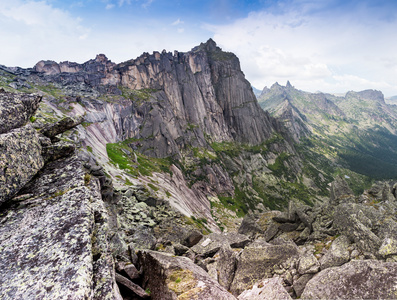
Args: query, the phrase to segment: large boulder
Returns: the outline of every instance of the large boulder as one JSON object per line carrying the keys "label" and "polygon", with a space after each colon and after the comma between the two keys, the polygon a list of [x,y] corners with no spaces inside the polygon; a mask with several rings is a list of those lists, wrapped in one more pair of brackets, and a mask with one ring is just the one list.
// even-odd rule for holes
{"label": "large boulder", "polygon": [[360,206],[356,205],[342,204],[337,206],[335,213],[334,220],[334,224],[341,234],[346,235],[349,239],[357,244],[361,251],[370,253],[377,254],[382,242],[380,238],[371,230],[371,226],[374,221],[374,218],[369,218],[360,210]]}
{"label": "large boulder", "polygon": [[21,128],[15,129],[0,135],[0,205],[12,197],[44,166],[44,160],[41,154],[42,148],[39,137],[36,133],[36,131],[31,125],[27,125]]}
{"label": "large boulder", "polygon": [[345,236],[343,235],[338,237],[332,242],[332,243],[330,248],[323,257],[321,257],[320,261],[321,269],[326,269],[331,267],[340,266],[349,261],[350,257],[349,247],[350,243],[349,239]]}
{"label": "large boulder", "polygon": [[246,247],[242,252],[238,260],[235,276],[230,289],[234,295],[238,295],[261,279],[271,277],[273,276],[275,271],[281,268],[286,269],[290,268],[291,264],[296,264],[299,257],[299,253],[296,245],[290,244],[273,245],[265,243],[256,242]]}
{"label": "large boulder", "polygon": [[0,89],[0,134],[5,133],[13,129],[22,127],[26,124],[37,109],[42,98],[41,96],[33,94],[18,94],[6,92],[2,89]]}
{"label": "large boulder", "polygon": [[250,236],[254,236],[257,234],[264,234],[268,242],[271,239],[277,234],[279,230],[278,231],[279,224],[272,219],[278,217],[282,214],[280,211],[269,211],[259,214],[253,214],[251,213],[246,215],[243,220],[238,231],[240,234],[244,234]]}
{"label": "large boulder", "polygon": [[265,279],[260,282],[255,284],[251,289],[245,291],[238,296],[238,300],[285,300],[292,299],[282,284],[282,279],[279,277],[273,277],[275,278]]}
{"label": "large boulder", "polygon": [[33,180],[28,183],[0,214],[0,267],[2,275],[0,277],[0,299],[115,299],[116,291],[113,270],[113,259],[109,250],[107,230],[108,223],[106,210],[100,194],[99,183],[95,178],[86,179],[84,170],[81,163],[75,158],[69,158],[49,163]]}
{"label": "large boulder", "polygon": [[216,281],[209,276],[204,270],[195,264],[189,259],[185,257],[175,257],[170,254],[147,250],[138,252],[139,261],[143,271],[144,277],[143,281],[145,284],[144,288],[150,290],[151,299],[155,300],[182,299],[235,299],[235,297],[231,294]]}
{"label": "large boulder", "polygon": [[52,139],[57,135],[75,127],[83,122],[84,118],[81,116],[74,118],[70,117],[66,117],[54,123],[46,124],[42,129],[41,127],[40,131],[43,135]]}
{"label": "large boulder", "polygon": [[342,203],[352,202],[354,199],[354,194],[344,179],[340,177],[336,177],[334,181],[332,182],[330,190],[330,204],[335,205]]}
{"label": "large boulder", "polygon": [[199,256],[205,257],[212,256],[219,251],[222,246],[229,246],[233,248],[244,248],[250,241],[248,237],[242,234],[236,233],[212,233],[202,237],[199,243],[198,243],[190,249]]}
{"label": "large boulder", "polygon": [[229,246],[222,246],[222,248],[217,252],[213,258],[208,258],[198,263],[203,268],[208,271],[209,275],[220,283],[220,285],[229,290],[231,284],[234,277],[237,264],[237,257],[238,253]]}
{"label": "large boulder", "polygon": [[307,284],[300,299],[395,299],[397,294],[397,263],[386,262],[373,260],[354,260],[339,267],[328,268],[322,271],[313,277]]}
{"label": "large boulder", "polygon": [[318,272],[320,268],[320,264],[314,255],[310,253],[306,253],[300,257],[298,264],[298,273],[303,275],[304,274],[311,274],[316,273]]}

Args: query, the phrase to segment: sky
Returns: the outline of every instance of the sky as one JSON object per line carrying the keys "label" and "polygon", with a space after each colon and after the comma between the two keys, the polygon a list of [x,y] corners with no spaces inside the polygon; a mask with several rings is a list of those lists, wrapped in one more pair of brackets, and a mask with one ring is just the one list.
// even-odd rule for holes
{"label": "sky", "polygon": [[0,64],[8,66],[33,67],[39,60],[70,61],[82,63],[102,53],[114,62],[118,63],[138,57],[143,53],[164,50],[185,52],[211,38],[225,51],[233,52],[239,57],[242,71],[254,87],[261,89],[276,82],[285,85],[288,80],[298,89],[311,92],[344,93],[351,90],[358,91],[368,89],[381,90],[387,97],[397,95],[397,0],[363,0],[357,1],[341,0],[258,0],[254,1],[232,0],[40,0],[0,0]]}

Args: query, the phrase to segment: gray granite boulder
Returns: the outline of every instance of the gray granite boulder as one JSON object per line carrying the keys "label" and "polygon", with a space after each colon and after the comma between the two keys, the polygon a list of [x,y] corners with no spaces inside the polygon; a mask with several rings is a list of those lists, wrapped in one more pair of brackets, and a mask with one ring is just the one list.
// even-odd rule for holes
{"label": "gray granite boulder", "polygon": [[44,160],[41,154],[42,148],[39,137],[36,133],[35,129],[29,125],[20,128],[14,129],[6,133],[0,134],[0,205],[9,199],[19,191],[44,165]]}
{"label": "gray granite boulder", "polygon": [[348,248],[350,244],[350,243],[349,239],[345,236],[341,236],[337,237],[332,243],[330,248],[323,257],[319,260],[321,267],[322,270],[328,268],[338,266],[340,266],[349,261],[350,257],[349,249]]}
{"label": "gray granite boulder", "polygon": [[5,133],[13,129],[22,127],[26,124],[37,109],[42,98],[41,96],[34,94],[18,94],[6,92],[2,89],[0,89],[0,134]]}
{"label": "gray granite boulder", "polygon": [[108,243],[108,225],[106,209],[100,195],[99,182],[93,178],[88,182],[85,178],[85,172],[80,162],[75,157],[56,161],[48,164],[35,179],[28,183],[0,214],[0,267],[2,275],[0,277],[0,299],[114,299],[117,295],[114,278],[113,260]]}
{"label": "gray granite boulder", "polygon": [[217,252],[218,252],[223,245],[229,246],[233,248],[244,248],[250,241],[248,237],[242,234],[236,233],[211,233],[211,234],[203,236],[201,240],[194,246],[190,249],[195,253],[204,257],[213,256]]}
{"label": "gray granite boulder", "polygon": [[156,300],[181,299],[237,299],[231,294],[216,281],[209,276],[207,272],[195,264],[189,259],[185,257],[175,257],[169,254],[147,250],[138,252],[139,261],[142,267],[145,285],[144,288],[150,290],[151,294],[151,299]]}
{"label": "gray granite boulder", "polygon": [[273,278],[265,279],[261,282],[257,283],[250,289],[243,292],[239,295],[237,299],[242,300],[287,300],[292,299],[282,284],[282,279],[279,277],[275,277]]}
{"label": "gray granite boulder", "polygon": [[238,260],[235,276],[230,289],[234,295],[238,295],[242,292],[247,289],[260,279],[271,277],[273,276],[275,271],[281,268],[289,268],[291,264],[295,264],[299,258],[298,248],[294,245],[290,244],[274,245],[263,243],[254,243],[244,248]]}
{"label": "gray granite boulder", "polygon": [[397,263],[386,262],[374,260],[354,260],[339,267],[328,268],[322,271],[313,277],[307,284],[301,296],[301,299],[395,299],[397,294]]}

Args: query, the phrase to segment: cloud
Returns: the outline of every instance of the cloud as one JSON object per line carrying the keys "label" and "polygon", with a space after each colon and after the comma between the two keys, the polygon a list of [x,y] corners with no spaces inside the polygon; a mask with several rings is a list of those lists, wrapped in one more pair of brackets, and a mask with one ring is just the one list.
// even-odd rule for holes
{"label": "cloud", "polygon": [[115,7],[115,5],[110,3],[106,5],[105,9],[108,10],[109,10]]}
{"label": "cloud", "polygon": [[179,33],[183,33],[184,32],[184,28],[178,28],[177,31]]}
{"label": "cloud", "polygon": [[118,4],[119,6],[120,7],[121,7],[125,4],[131,4],[131,0],[119,0]]}
{"label": "cloud", "polygon": [[50,59],[59,56],[67,57],[67,54],[76,52],[75,49],[81,46],[81,42],[87,39],[90,33],[90,29],[82,26],[82,19],[71,16],[68,12],[55,8],[43,1],[39,2],[16,0],[2,0],[2,4],[0,7],[0,35],[7,43],[0,47],[0,58],[5,61],[10,65],[33,66],[34,62],[32,58],[42,57],[42,59]]}
{"label": "cloud", "polygon": [[397,46],[397,41],[391,38],[397,27],[397,18],[385,17],[385,8],[371,7],[364,0],[352,8],[345,5],[336,5],[337,1],[324,1],[296,0],[294,1],[281,1],[265,10],[250,13],[246,18],[242,18],[225,25],[215,25],[205,24],[204,28],[213,32],[213,38],[224,50],[233,52],[240,58],[242,69],[253,85],[259,88],[270,85],[276,81],[284,82],[288,80],[300,84],[299,88],[304,88],[309,91],[337,89],[332,92],[343,92],[342,89],[350,90],[357,87],[363,87],[365,83],[372,88],[382,89],[387,93],[397,93],[397,54],[394,50]]}
{"label": "cloud", "polygon": [[181,21],[179,18],[170,25],[175,26],[182,24],[184,24],[184,21]]}
{"label": "cloud", "polygon": [[152,4],[154,0],[145,0],[143,4],[142,5],[143,8],[147,8]]}

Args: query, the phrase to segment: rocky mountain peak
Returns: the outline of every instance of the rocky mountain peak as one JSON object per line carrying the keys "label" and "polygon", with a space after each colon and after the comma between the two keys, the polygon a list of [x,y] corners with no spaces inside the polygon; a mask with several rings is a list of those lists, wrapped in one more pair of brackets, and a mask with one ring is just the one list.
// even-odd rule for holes
{"label": "rocky mountain peak", "polygon": [[215,41],[211,38],[207,41],[208,42],[202,43],[200,45],[193,48],[192,51],[195,52],[202,50],[210,52],[217,51],[222,51],[222,49],[218,47]]}
{"label": "rocky mountain peak", "polygon": [[110,60],[105,56],[107,55],[102,54],[98,54],[95,59],[95,61],[99,62],[104,63],[108,62]]}
{"label": "rocky mountain peak", "polygon": [[367,100],[373,100],[383,104],[385,104],[384,96],[382,92],[377,90],[368,89],[368,90],[361,91],[356,93],[360,98]]}
{"label": "rocky mountain peak", "polygon": [[55,61],[49,60],[40,60],[33,68],[33,70],[40,73],[44,73],[47,75],[51,75],[55,74],[60,73],[60,69],[59,65]]}
{"label": "rocky mountain peak", "polygon": [[274,92],[277,91],[282,91],[286,88],[284,87],[277,82],[276,82],[271,86],[270,90]]}
{"label": "rocky mountain peak", "polygon": [[260,96],[267,94],[270,90],[266,85],[261,92]]}
{"label": "rocky mountain peak", "polygon": [[213,51],[221,48],[218,48],[216,43],[211,37],[205,44],[207,50],[209,51]]}

